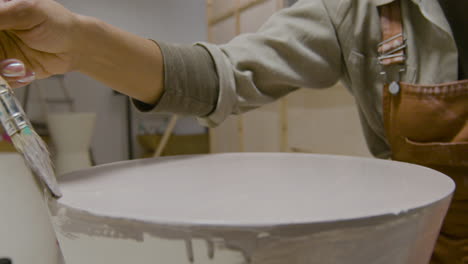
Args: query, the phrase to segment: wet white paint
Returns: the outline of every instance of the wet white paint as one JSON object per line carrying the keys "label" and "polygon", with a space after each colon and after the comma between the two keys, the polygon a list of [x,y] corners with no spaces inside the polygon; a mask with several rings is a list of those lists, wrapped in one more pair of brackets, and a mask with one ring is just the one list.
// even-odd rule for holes
{"label": "wet white paint", "polygon": [[51,200],[51,208],[61,232],[71,239],[80,235],[141,240],[147,235],[166,241],[180,241],[180,254],[185,254],[187,263],[198,260],[193,248],[192,240],[207,241],[204,255],[213,257],[213,263],[234,263],[216,257],[218,251],[228,250],[241,253],[244,263],[300,263],[351,263],[414,264],[427,262],[454,187],[453,182],[445,176],[427,168],[401,163],[380,160],[304,154],[222,154],[216,155],[169,158],[127,162],[69,174],[62,179],[61,186],[64,196],[57,202]]}

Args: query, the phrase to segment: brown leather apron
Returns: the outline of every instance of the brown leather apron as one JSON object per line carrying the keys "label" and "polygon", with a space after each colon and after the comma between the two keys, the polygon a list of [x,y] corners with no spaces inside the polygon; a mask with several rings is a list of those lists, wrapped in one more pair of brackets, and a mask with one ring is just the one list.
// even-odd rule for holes
{"label": "brown leather apron", "polygon": [[399,82],[398,77],[400,71],[404,71],[406,42],[403,33],[400,5],[399,0],[380,7],[381,25],[383,38],[383,42],[379,44],[379,60],[383,67],[387,80],[384,88],[383,105],[386,135],[392,151],[392,159],[421,165],[435,169],[451,177],[457,185],[453,199],[441,230],[440,236],[437,242],[431,264],[463,264],[468,263],[468,80],[432,85],[422,85]]}

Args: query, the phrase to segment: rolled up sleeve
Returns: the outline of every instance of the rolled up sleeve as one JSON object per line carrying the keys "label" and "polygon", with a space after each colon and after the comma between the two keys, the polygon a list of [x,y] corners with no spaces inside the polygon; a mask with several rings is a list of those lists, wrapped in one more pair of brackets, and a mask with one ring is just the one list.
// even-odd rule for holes
{"label": "rolled up sleeve", "polygon": [[207,43],[197,43],[209,51],[214,61],[219,81],[218,87],[219,92],[215,109],[207,116],[199,119],[203,124],[210,126],[215,126],[220,123],[230,114],[238,114],[264,105],[301,87],[316,88],[323,88],[330,87],[338,81],[342,74],[342,57],[340,47],[332,21],[322,0],[304,0],[275,14],[255,33],[241,35],[224,45],[215,45]]}
{"label": "rolled up sleeve", "polygon": [[210,54],[206,49],[200,46],[170,44],[158,42],[162,54],[164,67],[164,90],[160,98],[156,104],[147,104],[133,99],[134,106],[139,110],[143,112],[155,111],[156,112],[169,112],[181,115],[201,116],[205,116],[211,113],[215,107],[218,96],[218,78],[214,64]]}
{"label": "rolled up sleeve", "polygon": [[324,0],[303,0],[275,14],[255,33],[240,35],[225,45],[217,45],[201,42],[189,47],[179,48],[162,45],[165,73],[165,90],[159,102],[154,106],[135,104],[143,110],[167,111],[195,115],[206,126],[217,126],[230,115],[242,113],[269,103],[301,87],[316,88],[330,87],[338,81],[342,74],[342,55],[336,32]]}

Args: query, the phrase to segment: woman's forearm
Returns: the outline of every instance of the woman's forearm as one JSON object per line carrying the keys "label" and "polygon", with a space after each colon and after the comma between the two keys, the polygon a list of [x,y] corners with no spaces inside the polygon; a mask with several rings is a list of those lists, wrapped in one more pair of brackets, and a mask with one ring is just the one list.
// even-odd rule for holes
{"label": "woman's forearm", "polygon": [[78,44],[75,46],[73,68],[113,88],[113,89],[145,103],[152,104],[156,103],[160,97],[164,88],[163,75],[163,61],[161,52],[157,44],[152,41],[124,31],[106,23],[94,18],[83,16],[78,16],[79,22],[76,31]]}

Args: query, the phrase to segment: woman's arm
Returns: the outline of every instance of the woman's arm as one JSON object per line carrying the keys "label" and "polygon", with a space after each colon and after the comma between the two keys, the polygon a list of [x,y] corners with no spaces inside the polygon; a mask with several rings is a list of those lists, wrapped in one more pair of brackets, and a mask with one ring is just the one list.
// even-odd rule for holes
{"label": "woman's arm", "polygon": [[161,95],[163,90],[163,64],[161,52],[158,46],[152,41],[121,30],[94,18],[78,15],[78,24],[77,34],[80,36],[74,52],[76,58],[72,67],[77,70],[93,78],[106,84],[116,90],[140,101],[150,104],[155,103]]}
{"label": "woman's arm", "polygon": [[[156,111],[180,112],[204,117],[207,124],[212,125],[220,124],[228,115],[244,112],[268,103],[300,87],[325,88],[337,82],[343,73],[341,48],[332,18],[341,0],[300,0],[294,7],[283,10],[274,15],[256,33],[239,36],[225,45],[202,43],[192,47],[180,48],[170,45],[160,47],[151,41],[121,30],[97,19],[74,14],[53,0],[13,0],[0,3],[0,34],[0,44],[3,51],[3,58],[16,58],[24,61],[28,72],[33,71],[41,78],[74,70],[82,72],[133,98],[151,105],[157,103]],[[16,80],[9,79],[13,87]]]}
{"label": "woman's arm", "polygon": [[[108,85],[114,89],[146,103],[155,103],[161,95],[163,88],[163,64],[160,50],[154,42],[121,30],[97,19],[75,14],[65,8],[53,0],[14,0],[6,2],[0,2],[0,59],[7,59],[14,58],[24,62],[26,67],[25,75],[30,76],[33,71],[38,79],[45,78],[55,74],[61,74],[71,71],[80,71]],[[23,86],[26,82],[18,82],[23,76],[6,77],[13,87]]]}

